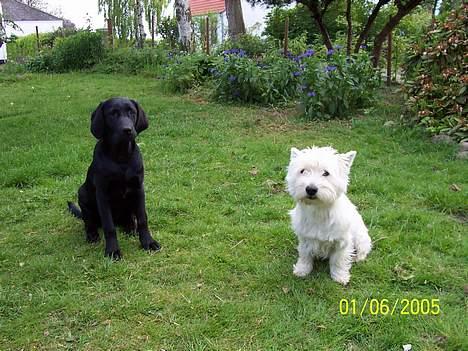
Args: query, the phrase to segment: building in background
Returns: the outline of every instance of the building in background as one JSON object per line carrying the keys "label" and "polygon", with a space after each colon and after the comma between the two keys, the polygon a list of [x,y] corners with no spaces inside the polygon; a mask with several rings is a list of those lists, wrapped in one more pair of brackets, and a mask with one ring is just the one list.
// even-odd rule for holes
{"label": "building in background", "polygon": [[36,26],[39,32],[40,33],[52,32],[61,27],[63,27],[63,19],[57,17],[35,8],[29,6],[16,0],[0,0],[0,12],[2,15],[6,32],[6,36],[9,37],[13,35],[19,37],[34,33],[36,32]]}
{"label": "building in background", "polygon": [[64,26],[64,21],[62,19],[35,8],[29,6],[16,0],[0,0],[0,19],[2,25],[0,27],[4,29],[4,33],[1,33],[4,38],[0,38],[0,63],[5,63],[7,60],[7,44],[3,41],[13,36],[20,37],[35,33],[36,33],[36,27],[39,33],[43,33],[52,32],[59,28]]}

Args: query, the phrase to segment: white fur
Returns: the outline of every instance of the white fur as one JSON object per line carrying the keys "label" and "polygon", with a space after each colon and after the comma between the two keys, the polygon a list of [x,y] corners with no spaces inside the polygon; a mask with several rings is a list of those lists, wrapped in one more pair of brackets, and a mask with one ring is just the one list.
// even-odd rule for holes
{"label": "white fur", "polygon": [[[351,202],[346,195],[350,171],[356,152],[352,151],[345,154],[338,154],[336,150],[330,147],[313,147],[302,150],[291,148],[291,157],[286,178],[287,190],[296,202],[296,207],[290,211],[292,227],[298,238],[298,259],[294,267],[293,273],[299,277],[306,277],[313,269],[313,260],[317,258],[322,259],[329,258],[330,266],[330,272],[332,279],[344,285],[348,284],[350,277],[350,270],[353,259],[357,261],[364,260],[371,250],[372,245],[366,226],[356,208]],[[307,194],[306,187],[315,188],[317,192],[313,195]]]}

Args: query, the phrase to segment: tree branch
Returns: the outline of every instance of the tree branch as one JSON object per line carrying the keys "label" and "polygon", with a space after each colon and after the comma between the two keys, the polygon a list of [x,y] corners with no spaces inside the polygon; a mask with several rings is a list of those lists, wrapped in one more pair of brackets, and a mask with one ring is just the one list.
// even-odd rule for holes
{"label": "tree branch", "polygon": [[382,48],[383,44],[387,37],[390,32],[397,26],[401,19],[407,15],[416,7],[423,1],[421,0],[408,0],[405,5],[399,6],[396,14],[390,18],[379,34],[378,33],[374,40],[374,45],[372,55],[373,66],[377,67],[379,62]]}
{"label": "tree branch", "polygon": [[354,53],[358,53],[362,44],[367,38],[369,34],[370,30],[376,19],[381,8],[388,3],[389,3],[390,0],[379,0],[368,19],[364,28],[361,32],[355,46]]}

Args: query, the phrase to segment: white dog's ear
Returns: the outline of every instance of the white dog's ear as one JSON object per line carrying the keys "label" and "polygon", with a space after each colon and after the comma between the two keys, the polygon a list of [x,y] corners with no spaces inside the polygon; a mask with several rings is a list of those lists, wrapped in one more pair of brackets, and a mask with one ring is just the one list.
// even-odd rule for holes
{"label": "white dog's ear", "polygon": [[294,147],[292,147],[290,152],[290,156],[291,160],[297,157],[301,152],[301,151]]}
{"label": "white dog's ear", "polygon": [[348,172],[349,172],[355,157],[357,153],[356,151],[351,151],[344,154],[340,154],[340,156]]}

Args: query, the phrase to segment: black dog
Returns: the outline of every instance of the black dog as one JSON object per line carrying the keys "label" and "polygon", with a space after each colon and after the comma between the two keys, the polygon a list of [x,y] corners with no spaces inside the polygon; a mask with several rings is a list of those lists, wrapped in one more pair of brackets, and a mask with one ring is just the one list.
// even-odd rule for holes
{"label": "black dog", "polygon": [[93,160],[87,172],[87,176],[83,185],[79,188],[78,197],[80,209],[74,203],[68,202],[69,211],[76,217],[84,220],[87,241],[93,243],[99,240],[98,228],[102,226],[105,239],[105,255],[117,260],[122,257],[116,235],[115,224],[122,226],[126,232],[137,231],[143,249],[159,251],[160,247],[159,243],[153,239],[148,229],[143,182],[144,173],[142,157],[139,149],[135,142],[135,137],[148,127],[148,120],[143,110],[136,101],[125,98],[113,98],[101,103],[92,114],[91,121],[91,132],[98,140],[94,150]]}

